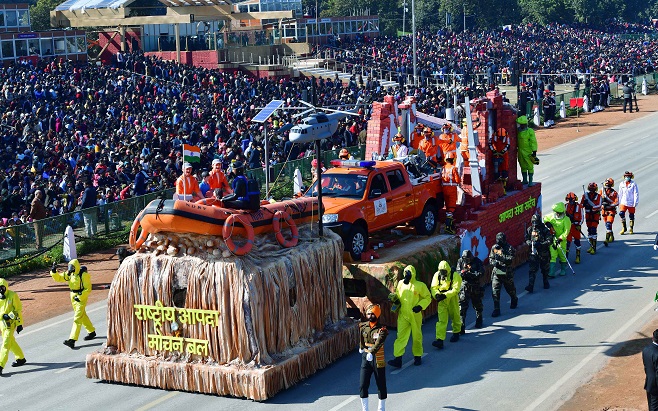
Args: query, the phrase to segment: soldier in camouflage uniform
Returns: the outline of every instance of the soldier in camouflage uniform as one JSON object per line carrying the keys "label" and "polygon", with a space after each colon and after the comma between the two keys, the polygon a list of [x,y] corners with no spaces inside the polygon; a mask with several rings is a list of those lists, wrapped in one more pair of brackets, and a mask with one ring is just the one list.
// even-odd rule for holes
{"label": "soldier in camouflage uniform", "polygon": [[531,226],[527,228],[525,238],[526,244],[530,247],[529,264],[529,284],[525,288],[529,293],[533,292],[537,272],[541,269],[544,289],[550,288],[548,277],[550,270],[550,247],[555,239],[550,231],[543,222],[540,215],[536,214],[531,217]]}
{"label": "soldier in camouflage uniform", "polygon": [[494,310],[491,317],[496,317],[500,316],[500,298],[501,286],[503,286],[511,298],[511,302],[510,309],[517,309],[518,299],[513,278],[514,274],[514,270],[512,266],[514,258],[515,252],[514,248],[506,241],[506,237],[503,232],[499,232],[496,236],[496,243],[492,248],[489,255],[489,259],[490,263],[493,267],[492,274],[492,293],[494,304]]}
{"label": "soldier in camouflage uniform", "polygon": [[368,392],[371,376],[374,374],[379,393],[379,403],[378,410],[384,410],[387,393],[385,370],[384,343],[388,333],[386,327],[379,324],[379,318],[381,314],[381,309],[379,305],[373,304],[367,308],[366,315],[368,321],[360,323],[360,346],[359,351],[362,356],[360,376],[360,396],[363,411],[368,411]]}
{"label": "soldier in camouflage uniform", "polygon": [[459,295],[460,314],[462,321],[462,326],[461,335],[465,334],[465,324],[466,314],[470,304],[471,302],[476,313],[476,319],[475,328],[482,328],[483,324],[483,305],[482,301],[484,292],[481,282],[484,272],[483,262],[478,258],[472,255],[471,250],[464,250],[461,257],[458,261],[456,267],[456,271],[460,273],[462,277],[462,284]]}

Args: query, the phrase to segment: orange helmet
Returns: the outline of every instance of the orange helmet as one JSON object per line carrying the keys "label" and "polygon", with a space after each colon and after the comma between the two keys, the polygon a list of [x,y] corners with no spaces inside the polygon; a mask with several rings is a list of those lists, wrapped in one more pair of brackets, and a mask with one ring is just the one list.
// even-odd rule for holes
{"label": "orange helmet", "polygon": [[496,134],[499,136],[505,137],[509,135],[508,134],[505,128],[499,128],[496,130]]}
{"label": "orange helmet", "polygon": [[594,182],[592,182],[588,184],[588,191],[597,191],[598,189],[598,185]]}
{"label": "orange helmet", "polygon": [[451,123],[447,122],[446,123],[442,125],[442,130],[446,129],[448,130],[452,129]]}
{"label": "orange helmet", "polygon": [[445,158],[446,160],[449,159],[455,159],[455,153],[451,151],[445,154]]}
{"label": "orange helmet", "polygon": [[398,141],[404,143],[405,139],[403,135],[400,133],[398,133],[394,136],[393,141]]}
{"label": "orange helmet", "polygon": [[349,151],[345,148],[340,149],[339,158],[344,159],[349,159],[350,155]]}
{"label": "orange helmet", "polygon": [[607,178],[604,183],[604,186],[609,188],[614,186],[614,180],[611,178]]}
{"label": "orange helmet", "polygon": [[565,201],[569,202],[574,201],[574,202],[578,201],[578,198],[576,194],[572,192],[571,192],[567,194],[565,198]]}
{"label": "orange helmet", "polygon": [[431,134],[432,132],[431,128],[427,127],[426,126],[423,130],[424,133],[427,134]]}
{"label": "orange helmet", "polygon": [[629,171],[625,171],[624,176],[625,177],[630,177],[632,180],[634,177],[633,173]]}

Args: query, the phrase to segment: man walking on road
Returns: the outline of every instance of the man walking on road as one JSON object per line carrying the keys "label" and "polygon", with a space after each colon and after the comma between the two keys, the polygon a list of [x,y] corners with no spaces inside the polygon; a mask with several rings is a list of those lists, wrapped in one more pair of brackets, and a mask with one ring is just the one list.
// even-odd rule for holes
{"label": "man walking on road", "polygon": [[531,251],[528,259],[529,267],[529,283],[525,290],[533,294],[537,271],[541,270],[543,281],[543,285],[545,289],[551,288],[548,279],[550,267],[550,248],[553,242],[553,236],[543,222],[539,214],[534,214],[531,219],[531,225],[526,231],[525,240]]}
{"label": "man walking on road", "polygon": [[648,411],[658,411],[658,329],[653,332],[652,343],[645,347],[642,352],[642,356],[646,377],[644,387],[647,393]]}
{"label": "man walking on road", "polygon": [[27,363],[23,352],[15,339],[14,332],[19,333],[23,330],[22,311],[22,305],[20,299],[16,293],[8,289],[8,284],[5,278],[0,278],[0,315],[3,317],[0,320],[0,332],[2,336],[2,345],[0,349],[0,376],[2,376],[4,368],[8,359],[9,351],[14,354],[16,361],[12,363],[12,367],[18,367]]}
{"label": "man walking on road", "polygon": [[477,257],[473,256],[470,250],[464,250],[461,257],[457,263],[456,270],[462,277],[462,286],[459,295],[460,314],[462,322],[462,326],[461,335],[465,334],[465,326],[466,314],[471,302],[476,313],[476,319],[475,328],[482,328],[483,324],[483,302],[484,290],[481,284],[481,280],[484,275],[484,267],[482,261]]}
{"label": "man walking on road", "polygon": [[626,171],[624,174],[624,179],[620,184],[618,193],[620,208],[619,214],[621,218],[622,228],[620,234],[625,234],[627,229],[625,213],[628,209],[629,214],[630,226],[629,234],[633,234],[635,214],[635,210],[639,202],[639,191],[637,185],[633,180],[634,176],[632,172]]}
{"label": "man walking on road", "polygon": [[500,316],[500,299],[501,287],[503,286],[511,298],[510,309],[517,309],[518,299],[515,286],[513,279],[514,275],[513,263],[515,252],[514,248],[506,241],[506,236],[503,232],[499,232],[496,236],[496,243],[492,248],[489,255],[489,262],[493,265],[492,292],[494,306],[494,310],[491,315],[493,318]]}
{"label": "man walking on road", "polygon": [[566,275],[566,269],[567,265],[566,258],[566,240],[571,229],[571,223],[569,219],[565,214],[566,210],[565,206],[563,202],[558,202],[552,206],[553,213],[546,216],[544,219],[545,224],[552,230],[555,238],[554,244],[550,248],[550,253],[551,255],[549,277],[553,278],[556,276],[555,271],[558,259],[559,259],[561,267],[559,271],[559,275],[562,276]]}
{"label": "man walking on road", "polygon": [[446,336],[448,321],[452,321],[452,332],[451,342],[458,342],[462,328],[462,323],[460,315],[458,298],[462,283],[462,278],[458,272],[453,272],[447,261],[443,260],[438,264],[438,270],[434,275],[431,284],[430,291],[438,303],[438,317],[436,327],[436,339],[432,344],[435,348],[443,349]]}

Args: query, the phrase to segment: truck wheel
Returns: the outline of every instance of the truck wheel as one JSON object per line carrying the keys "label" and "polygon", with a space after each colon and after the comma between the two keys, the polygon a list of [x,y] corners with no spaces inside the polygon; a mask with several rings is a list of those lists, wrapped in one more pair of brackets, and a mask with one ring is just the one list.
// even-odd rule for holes
{"label": "truck wheel", "polygon": [[350,231],[347,239],[346,240],[346,248],[350,253],[352,259],[357,262],[361,260],[361,254],[366,251],[368,240],[367,232],[363,227],[359,226],[354,226]]}
{"label": "truck wheel", "polygon": [[435,207],[431,205],[426,204],[420,217],[415,220],[415,226],[417,234],[422,235],[431,235],[435,232],[437,225],[437,211]]}

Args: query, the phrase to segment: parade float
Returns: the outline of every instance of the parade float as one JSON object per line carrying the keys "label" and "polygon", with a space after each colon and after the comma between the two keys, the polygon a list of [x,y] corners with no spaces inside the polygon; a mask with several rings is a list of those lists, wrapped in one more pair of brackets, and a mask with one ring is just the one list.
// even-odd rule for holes
{"label": "parade float", "polygon": [[[395,316],[390,311],[387,296],[394,289],[406,264],[415,265],[419,279],[428,284],[441,259],[454,264],[462,250],[468,249],[485,262],[497,232],[505,231],[509,242],[517,248],[516,265],[527,260],[527,248],[523,244],[524,229],[541,206],[541,186],[524,187],[517,178],[515,111],[493,92],[484,99],[467,102],[467,151],[459,165],[463,181],[456,211],[457,234],[417,235],[412,224],[368,232],[370,248],[358,262],[351,259],[339,235],[327,229],[319,236],[317,196],[264,204],[252,212],[182,201],[157,200],[148,205],[136,218],[131,231],[131,245],[139,252],[123,261],[109,290],[107,343],[98,351],[88,355],[86,367],[88,378],[175,390],[234,396],[263,401],[313,374],[357,347],[358,333],[356,319],[371,302],[382,304],[382,323],[395,325]],[[368,128],[366,158],[386,152],[394,134],[400,130],[408,136],[418,122],[437,131],[445,121],[416,112],[413,97],[398,104],[391,96],[383,102],[374,104]],[[495,178],[490,140],[494,131],[503,129],[511,139],[506,151],[510,165],[506,179]],[[439,222],[445,220],[445,212],[439,208],[434,215]],[[425,312],[426,317],[437,312],[435,302]]]}

